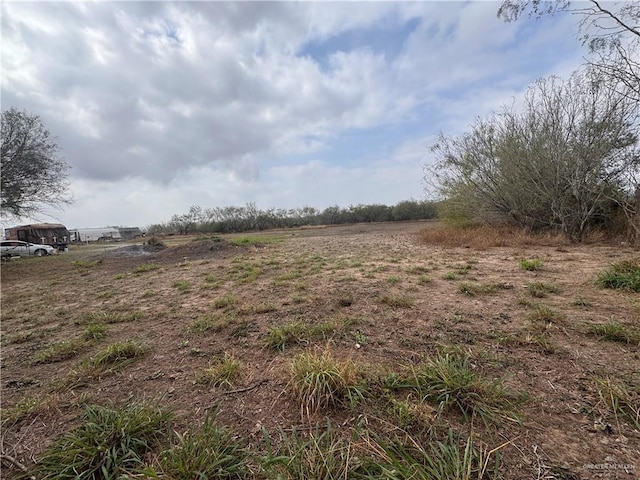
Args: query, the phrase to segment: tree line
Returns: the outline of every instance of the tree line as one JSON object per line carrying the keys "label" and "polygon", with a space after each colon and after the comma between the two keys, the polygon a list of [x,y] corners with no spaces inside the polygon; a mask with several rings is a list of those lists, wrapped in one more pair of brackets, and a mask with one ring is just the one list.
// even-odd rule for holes
{"label": "tree line", "polygon": [[320,210],[309,206],[291,209],[272,208],[264,210],[257,207],[255,203],[248,203],[244,206],[235,206],[204,208],[192,205],[187,213],[173,215],[168,222],[150,225],[146,229],[147,235],[211,233],[230,233],[318,225],[334,225],[373,222],[404,221],[432,219],[437,217],[437,203],[428,201],[405,200],[391,206],[380,204],[363,204],[341,207],[336,205]]}

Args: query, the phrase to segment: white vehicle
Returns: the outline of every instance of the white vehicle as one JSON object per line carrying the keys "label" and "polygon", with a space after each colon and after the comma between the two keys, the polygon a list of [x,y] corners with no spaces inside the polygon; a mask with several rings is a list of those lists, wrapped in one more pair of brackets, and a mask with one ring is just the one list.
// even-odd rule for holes
{"label": "white vehicle", "polygon": [[7,240],[0,242],[0,253],[3,259],[19,256],[21,257],[30,256],[44,256],[53,254],[56,250],[52,247],[48,245],[36,244],[15,240]]}

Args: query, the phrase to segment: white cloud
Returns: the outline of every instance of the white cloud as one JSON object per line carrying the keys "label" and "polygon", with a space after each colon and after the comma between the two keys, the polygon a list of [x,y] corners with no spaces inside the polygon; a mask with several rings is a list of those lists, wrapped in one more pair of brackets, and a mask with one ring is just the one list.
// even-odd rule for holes
{"label": "white cloud", "polygon": [[[205,206],[240,204],[255,200],[261,207],[386,202],[421,196],[421,162],[425,161],[422,142],[442,129],[458,130],[523,91],[533,79],[580,64],[580,50],[571,33],[574,18],[551,19],[539,27],[526,22],[507,24],[495,18],[498,3],[474,2],[377,2],[299,3],[277,2],[78,2],[48,3],[4,2],[2,20],[2,106],[13,105],[38,114],[58,138],[63,155],[72,167],[72,187],[78,203],[61,215],[73,226],[132,223],[141,225],[164,220],[196,203]],[[357,30],[371,36],[392,24],[398,28],[399,55],[368,45],[328,47],[343,34]],[[353,132],[370,132],[371,144],[355,145]],[[322,59],[299,54],[308,44],[327,55]],[[413,33],[401,29],[410,19],[418,19]],[[392,152],[383,159],[381,151]]]}

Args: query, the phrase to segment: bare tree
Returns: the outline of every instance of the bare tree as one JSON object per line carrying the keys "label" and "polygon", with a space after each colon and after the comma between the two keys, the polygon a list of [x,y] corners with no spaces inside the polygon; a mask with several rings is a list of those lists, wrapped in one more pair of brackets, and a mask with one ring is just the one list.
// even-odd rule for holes
{"label": "bare tree", "polygon": [[67,176],[68,165],[58,155],[58,146],[37,115],[31,115],[14,107],[1,113],[1,123],[0,155],[1,163],[1,206],[3,214],[15,217],[25,217],[44,212],[46,206],[60,206],[70,203]]}
{"label": "bare tree", "polygon": [[588,46],[592,55],[586,62],[599,74],[616,80],[608,83],[610,87],[633,97],[636,101],[640,101],[640,1],[610,2],[605,3],[600,1],[577,2],[569,0],[503,0],[497,15],[507,21],[514,21],[527,12],[529,16],[540,17],[565,12],[577,15],[579,19],[580,40]]}
{"label": "bare tree", "polygon": [[527,92],[523,111],[516,111],[512,106],[486,119],[478,119],[469,133],[456,138],[442,135],[433,150],[439,157],[435,174],[441,186],[441,194],[451,202],[450,207],[454,215],[487,222],[508,222],[535,229],[549,227],[560,230],[573,239],[578,241],[589,228],[610,221],[617,206],[624,204],[636,187],[628,180],[637,176],[640,166],[640,140],[638,136],[638,103],[626,96],[620,95],[602,83],[594,83],[587,75],[576,73],[569,81],[553,78],[537,81]]}

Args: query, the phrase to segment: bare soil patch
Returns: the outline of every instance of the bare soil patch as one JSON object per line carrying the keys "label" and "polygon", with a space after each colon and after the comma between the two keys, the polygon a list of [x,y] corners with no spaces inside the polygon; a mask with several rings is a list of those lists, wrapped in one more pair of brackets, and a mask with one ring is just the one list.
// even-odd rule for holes
{"label": "bare soil patch", "polygon": [[[460,247],[443,247],[421,243],[418,232],[431,222],[362,225],[283,231],[279,242],[240,247],[224,240],[171,239],[170,247],[154,252],[137,245],[103,252],[79,249],[54,257],[14,261],[2,266],[2,452],[28,466],[61,433],[80,423],[85,404],[119,404],[142,398],[160,402],[177,413],[177,430],[183,431],[201,423],[207,410],[217,408],[219,421],[229,426],[256,451],[264,450],[262,431],[305,429],[331,421],[346,436],[359,424],[381,433],[405,431],[420,439],[425,427],[401,425],[389,408],[389,399],[372,398],[355,406],[332,406],[307,415],[289,390],[291,358],[304,351],[330,351],[335,358],[352,360],[380,376],[404,372],[444,351],[466,352],[477,372],[529,397],[519,410],[522,421],[485,426],[447,409],[439,420],[462,432],[473,432],[488,449],[498,448],[501,456],[500,478],[634,478],[640,475],[640,422],[611,408],[602,384],[608,381],[624,387],[631,405],[640,406],[640,347],[637,342],[613,342],[589,333],[592,326],[613,322],[627,329],[640,329],[640,295],[602,288],[595,283],[597,274],[616,261],[637,257],[638,252],[626,247],[599,245],[489,247],[481,251]],[[146,346],[149,352],[121,369],[83,376],[83,365],[111,344],[132,340]],[[240,374],[231,383],[216,385],[202,381],[203,372],[227,355],[240,361]],[[324,333],[286,341],[282,348],[272,348],[273,331],[299,321],[308,326],[332,324]],[[43,352],[71,339],[79,339],[78,350],[57,361],[35,361]],[[541,259],[542,269],[527,272],[518,266],[521,259]],[[430,409],[436,406],[399,393],[389,396]],[[88,327],[97,324],[104,325],[103,337],[87,339]],[[9,478],[18,471],[5,465],[2,472]]]}

